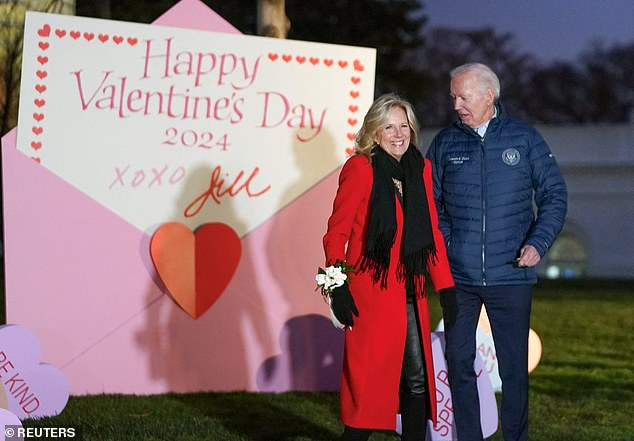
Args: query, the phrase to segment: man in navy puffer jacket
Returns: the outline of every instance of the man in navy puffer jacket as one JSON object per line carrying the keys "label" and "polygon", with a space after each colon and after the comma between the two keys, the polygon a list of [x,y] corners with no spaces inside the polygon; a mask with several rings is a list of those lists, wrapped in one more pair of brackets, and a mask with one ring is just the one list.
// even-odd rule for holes
{"label": "man in navy puffer jacket", "polygon": [[476,349],[476,330],[481,308],[484,303],[491,324],[502,385],[501,423],[505,441],[524,441],[528,437],[528,336],[533,287],[537,280],[535,267],[548,250],[563,227],[567,204],[567,190],[558,166],[547,144],[537,130],[518,120],[509,117],[499,100],[500,90],[499,80],[493,71],[483,64],[470,63],[451,70],[451,95],[459,121],[441,131],[434,139],[427,153],[432,165],[435,197],[438,210],[439,224],[447,246],[447,251],[456,287],[440,293],[445,330],[447,363],[454,410],[454,428],[460,441],[482,440],[476,376],[473,368]]}

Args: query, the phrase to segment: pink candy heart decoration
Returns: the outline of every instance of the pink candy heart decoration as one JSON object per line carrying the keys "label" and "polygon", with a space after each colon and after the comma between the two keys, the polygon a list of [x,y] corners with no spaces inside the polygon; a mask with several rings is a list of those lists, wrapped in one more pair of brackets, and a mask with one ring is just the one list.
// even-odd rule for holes
{"label": "pink candy heart decoration", "polygon": [[14,325],[2,325],[0,329],[0,380],[4,387],[8,405],[8,410],[15,414],[19,419],[53,416],[61,413],[68,401],[69,395],[69,384],[62,372],[52,365],[40,362],[41,346],[37,337],[28,329],[22,326]]}
{"label": "pink candy heart decoration", "polygon": [[[432,332],[432,347],[437,393],[437,410],[438,424],[434,427],[429,423],[429,436],[431,441],[451,441],[455,438],[453,434],[453,404],[448,379],[446,361],[444,355],[444,332]],[[494,391],[482,360],[479,356],[475,356],[474,367],[477,377],[477,383],[480,405],[480,417],[483,434],[485,438],[496,432],[498,425],[498,410]]]}
{"label": "pink candy heart decoration", "polygon": [[[0,441],[5,441],[7,436],[9,436],[11,440],[22,441],[24,438],[17,435],[15,430],[23,426],[22,425],[20,419],[14,414],[8,410],[0,407]],[[9,427],[6,426],[13,426]]]}

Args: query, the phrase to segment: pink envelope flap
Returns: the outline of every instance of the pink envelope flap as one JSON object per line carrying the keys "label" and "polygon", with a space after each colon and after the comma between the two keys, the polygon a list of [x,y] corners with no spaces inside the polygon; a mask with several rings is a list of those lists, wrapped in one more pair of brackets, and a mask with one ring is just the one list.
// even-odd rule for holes
{"label": "pink envelope flap", "polygon": [[153,24],[211,31],[231,33],[240,33],[240,31],[201,1],[199,0],[181,0],[154,21]]}
{"label": "pink envelope flap", "polygon": [[[113,324],[121,324],[145,308],[148,303],[164,296],[147,269],[152,268],[148,251],[139,245],[149,243],[149,238],[142,232],[14,148],[16,129],[1,139],[3,144],[5,227],[5,254],[7,323],[19,323],[21,317],[29,317],[29,322],[49,325],[43,329],[33,329],[41,340],[45,360],[58,367],[63,367],[113,330]],[[64,319],[57,321],[54,315],[60,305],[74,310],[72,321]],[[65,332],[68,325],[74,330],[73,339],[60,342],[58,331]],[[43,299],[43,304],[34,304],[33,298]],[[149,292],[148,298],[135,294]]]}

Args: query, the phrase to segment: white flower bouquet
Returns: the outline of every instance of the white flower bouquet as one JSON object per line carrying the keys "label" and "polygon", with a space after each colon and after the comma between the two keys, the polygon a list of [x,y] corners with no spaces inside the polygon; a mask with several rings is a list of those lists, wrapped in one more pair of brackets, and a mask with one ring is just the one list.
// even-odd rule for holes
{"label": "white flower bouquet", "polygon": [[327,267],[325,269],[320,267],[316,276],[317,285],[316,290],[320,290],[325,301],[328,302],[329,297],[334,288],[342,286],[348,279],[347,273],[355,272],[354,268],[346,264],[346,261],[337,260],[335,264]]}

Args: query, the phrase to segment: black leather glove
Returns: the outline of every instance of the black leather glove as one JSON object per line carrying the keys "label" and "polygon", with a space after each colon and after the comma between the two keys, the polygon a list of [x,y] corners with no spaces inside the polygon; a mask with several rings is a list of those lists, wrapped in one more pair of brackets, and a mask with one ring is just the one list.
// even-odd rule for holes
{"label": "black leather glove", "polygon": [[337,319],[343,325],[352,327],[354,325],[353,314],[358,317],[359,313],[349,289],[348,285],[345,284],[341,286],[334,288],[330,295],[331,299],[331,307],[334,314]]}
{"label": "black leather glove", "polygon": [[443,318],[446,325],[455,323],[457,315],[458,307],[457,309],[456,290],[454,286],[449,288],[441,289],[439,292],[440,303],[442,307],[443,313]]}

